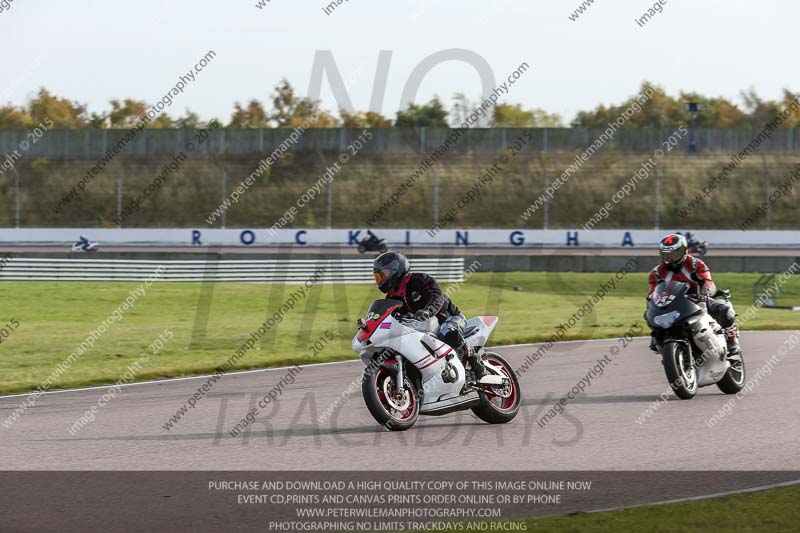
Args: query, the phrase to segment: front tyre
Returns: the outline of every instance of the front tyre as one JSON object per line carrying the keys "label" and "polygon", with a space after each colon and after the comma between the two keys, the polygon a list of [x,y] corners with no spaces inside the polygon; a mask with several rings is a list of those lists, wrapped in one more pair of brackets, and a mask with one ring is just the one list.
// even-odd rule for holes
{"label": "front tyre", "polygon": [[724,394],[735,394],[741,391],[744,386],[746,375],[745,365],[743,355],[739,354],[728,359],[731,365],[723,377],[716,385]]}
{"label": "front tyre", "polygon": [[[480,404],[472,409],[474,414],[487,423],[494,424],[507,423],[514,419],[520,408],[521,400],[519,382],[512,368],[504,358],[494,352],[486,352],[483,358],[484,362],[499,368],[502,377],[506,378],[504,385],[484,385],[477,391],[480,398]],[[492,372],[488,367],[486,372]]]}
{"label": "front tyre", "polygon": [[411,428],[417,420],[420,410],[417,387],[408,376],[404,376],[404,385],[400,391],[395,383],[396,374],[382,366],[375,367],[371,365],[365,369],[362,385],[362,392],[367,408],[377,422],[388,429],[394,431],[403,431]]}
{"label": "front tyre", "polygon": [[679,398],[686,400],[694,398],[698,389],[697,371],[692,357],[689,348],[685,343],[673,341],[667,341],[662,345],[661,350],[662,360],[666,376],[671,388]]}

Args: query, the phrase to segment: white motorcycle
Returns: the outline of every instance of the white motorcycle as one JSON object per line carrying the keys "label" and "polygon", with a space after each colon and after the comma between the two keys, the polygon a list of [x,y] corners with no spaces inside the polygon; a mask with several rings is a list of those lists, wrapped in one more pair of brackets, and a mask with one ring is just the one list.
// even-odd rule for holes
{"label": "white motorcycle", "polygon": [[357,323],[359,329],[352,343],[353,348],[367,366],[362,381],[362,393],[368,409],[377,422],[391,430],[400,431],[412,428],[420,415],[442,415],[461,410],[471,409],[480,419],[493,424],[510,422],[518,413],[521,399],[518,380],[511,366],[497,353],[486,351],[484,346],[498,321],[498,316],[479,316],[468,320],[464,336],[484,364],[485,374],[477,381],[468,361],[462,360],[453,348],[439,339],[436,334],[440,325],[435,317],[425,320],[417,320],[411,315],[401,313],[403,302],[392,299],[381,299],[372,303],[365,318],[360,318]]}
{"label": "white motorcycle", "polygon": [[76,253],[83,253],[94,252],[99,249],[99,243],[95,242],[89,242],[88,244],[84,244],[81,240],[72,245],[71,252]]}

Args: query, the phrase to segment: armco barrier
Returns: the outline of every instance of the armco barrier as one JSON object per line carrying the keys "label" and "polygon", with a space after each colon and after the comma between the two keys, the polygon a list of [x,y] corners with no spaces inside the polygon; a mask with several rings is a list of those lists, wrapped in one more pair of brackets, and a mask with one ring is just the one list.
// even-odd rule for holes
{"label": "armco barrier", "polygon": [[[375,283],[372,271],[372,259],[342,259],[338,258],[254,260],[200,260],[184,261],[80,259],[10,258],[0,270],[0,281],[145,281],[161,266],[165,267],[158,281],[179,281],[262,282],[303,283],[321,270],[318,283]],[[464,280],[464,257],[420,258],[414,261],[414,269],[429,273],[440,281],[459,282]]]}

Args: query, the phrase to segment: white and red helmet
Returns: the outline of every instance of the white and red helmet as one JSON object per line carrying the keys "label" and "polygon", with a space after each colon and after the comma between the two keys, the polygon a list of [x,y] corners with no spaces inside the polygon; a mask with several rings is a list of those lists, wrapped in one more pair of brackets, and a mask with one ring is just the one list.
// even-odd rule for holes
{"label": "white and red helmet", "polygon": [[687,255],[688,245],[686,238],[682,235],[678,234],[670,234],[661,239],[659,247],[660,261],[667,269],[674,270],[679,270],[683,262]]}

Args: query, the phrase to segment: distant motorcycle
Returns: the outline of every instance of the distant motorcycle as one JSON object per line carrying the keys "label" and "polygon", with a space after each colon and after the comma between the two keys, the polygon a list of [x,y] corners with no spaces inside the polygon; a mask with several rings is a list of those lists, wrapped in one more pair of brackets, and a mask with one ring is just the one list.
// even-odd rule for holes
{"label": "distant motorcycle", "polygon": [[486,422],[494,424],[510,422],[519,413],[521,397],[518,380],[509,363],[498,354],[484,350],[484,345],[498,322],[498,317],[489,316],[475,317],[469,320],[464,335],[484,364],[486,373],[477,381],[467,360],[456,354],[455,350],[435,336],[439,326],[436,316],[426,320],[417,320],[411,315],[400,313],[403,302],[393,299],[381,299],[373,302],[368,311],[366,319],[358,319],[358,331],[352,342],[352,347],[366,365],[362,382],[362,392],[367,408],[378,423],[393,431],[407,430],[413,426],[420,415],[442,415],[456,411],[471,409],[475,415]]}
{"label": "distant motorcycle", "polygon": [[80,253],[83,252],[93,252],[97,251],[99,247],[99,243],[89,241],[88,239],[83,236],[82,235],[77,242],[72,245],[71,251]]}
{"label": "distant motorcycle", "polygon": [[690,232],[686,232],[685,236],[687,240],[688,248],[688,253],[695,255],[704,255],[707,253],[708,245],[707,241],[701,241],[695,238],[695,236]]}
{"label": "distant motorcycle", "polygon": [[389,250],[385,240],[378,237],[371,231],[367,230],[368,237],[361,240],[358,245],[358,251],[363,254],[368,251],[379,251],[381,254]]}
{"label": "distant motorcycle", "polygon": [[[693,300],[687,295],[690,287],[687,283],[672,281],[662,281],[656,287],[650,298],[645,316],[647,323],[652,329],[657,347],[662,357],[662,362],[667,379],[673,391],[682,399],[691,399],[696,395],[698,388],[716,384],[724,394],[736,394],[742,389],[745,381],[745,367],[743,355],[729,356],[723,328],[707,313],[707,302]],[[713,296],[728,298],[731,294],[727,291],[719,291]]]}

